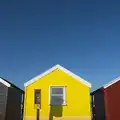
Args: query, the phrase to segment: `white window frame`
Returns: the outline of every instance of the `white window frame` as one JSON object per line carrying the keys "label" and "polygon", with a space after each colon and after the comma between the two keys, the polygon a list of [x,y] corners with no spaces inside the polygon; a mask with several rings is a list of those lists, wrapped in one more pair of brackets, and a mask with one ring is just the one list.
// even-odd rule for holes
{"label": "white window frame", "polygon": [[[66,105],[66,86],[49,86],[49,105],[51,105],[50,101],[51,99],[51,93],[52,95],[51,90],[53,88],[63,88],[63,99],[64,101],[62,105]],[[60,105],[55,105],[58,106]],[[56,96],[57,96],[57,95],[56,94]],[[59,95],[58,94],[58,96],[59,96]]]}

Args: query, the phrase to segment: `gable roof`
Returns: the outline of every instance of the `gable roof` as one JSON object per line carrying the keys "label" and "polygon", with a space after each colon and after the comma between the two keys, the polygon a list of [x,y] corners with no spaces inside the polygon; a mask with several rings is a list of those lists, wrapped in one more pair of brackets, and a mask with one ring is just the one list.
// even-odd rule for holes
{"label": "gable roof", "polygon": [[86,81],[82,78],[81,77],[76,75],[70,71],[63,67],[59,65],[57,65],[53,66],[53,67],[49,69],[45,72],[35,77],[24,84],[25,87],[33,83],[39,79],[43,77],[48,74],[57,69],[59,69],[64,72],[68,74],[74,78],[78,80],[82,83],[89,87],[91,87],[91,84],[90,83]]}
{"label": "gable roof", "polygon": [[119,80],[120,82],[120,76],[118,77],[107,84],[102,87],[107,88],[112,85],[118,82]]}
{"label": "gable roof", "polygon": [[21,91],[21,92],[25,92],[23,90],[16,86],[12,83],[5,79],[1,77],[0,78],[0,82],[6,86],[9,87],[13,87]]}
{"label": "gable roof", "polygon": [[97,92],[104,90],[104,89],[105,88],[101,87],[97,89],[96,90],[91,92],[90,95],[93,95]]}
{"label": "gable roof", "polygon": [[10,84],[1,78],[0,79],[0,83],[4,84],[5,86],[10,87],[12,85]]}

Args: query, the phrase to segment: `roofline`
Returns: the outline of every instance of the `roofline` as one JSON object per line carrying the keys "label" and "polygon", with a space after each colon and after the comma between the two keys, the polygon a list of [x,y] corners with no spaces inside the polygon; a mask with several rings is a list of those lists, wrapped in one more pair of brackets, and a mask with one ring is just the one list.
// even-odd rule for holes
{"label": "roofline", "polygon": [[107,88],[119,81],[120,81],[120,76],[115,79],[111,81],[107,84],[103,85],[105,86],[102,87]]}
{"label": "roofline", "polygon": [[87,86],[91,88],[91,83],[90,83],[86,81],[82,78],[81,77],[76,75],[70,71],[63,67],[58,64],[54,66],[41,74],[35,77],[24,84],[24,88],[25,87],[33,83],[39,79],[43,77],[48,74],[57,69],[59,69],[68,74],[74,78],[75,78]]}
{"label": "roofline", "polygon": [[9,87],[12,85],[10,84],[4,80],[5,79],[0,78],[0,82],[6,86]]}
{"label": "roofline", "polygon": [[12,86],[13,87],[19,90],[23,93],[24,93],[24,91],[12,83],[5,79],[1,77],[0,78],[0,82],[4,84],[5,86],[10,87]]}
{"label": "roofline", "polygon": [[101,87],[99,88],[94,91],[89,94],[92,95],[100,90],[103,90],[105,88]]}

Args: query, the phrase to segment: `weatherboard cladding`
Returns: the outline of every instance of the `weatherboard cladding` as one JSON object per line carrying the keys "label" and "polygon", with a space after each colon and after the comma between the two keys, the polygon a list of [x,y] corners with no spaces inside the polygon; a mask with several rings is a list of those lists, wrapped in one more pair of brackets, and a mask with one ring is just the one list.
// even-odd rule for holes
{"label": "weatherboard cladding", "polygon": [[[92,107],[93,119],[91,120],[106,120],[105,117],[105,110],[104,97],[104,92],[102,88],[95,91],[96,92],[91,93],[92,102],[91,107]],[[94,96],[94,101],[93,99]]]}
{"label": "weatherboard cladding", "polygon": [[106,116],[106,120],[120,120],[120,93],[119,95],[120,87],[120,81],[117,81],[117,82],[113,84],[105,89],[104,90],[105,102]]}
{"label": "weatherboard cladding", "polygon": [[10,82],[0,77],[0,120],[21,120],[22,117],[21,110],[22,96],[24,92],[22,91],[24,90],[22,90]]}
{"label": "weatherboard cladding", "polygon": [[[21,120],[21,111],[22,113],[21,108],[22,94],[19,90],[13,87],[9,87],[8,90],[7,106],[6,109],[7,107],[6,112],[6,119],[4,120]],[[15,112],[10,112],[13,111]]]}
{"label": "weatherboard cladding", "polygon": [[0,120],[4,120],[5,118],[6,109],[7,99],[8,87],[1,83],[0,84]]}
{"label": "weatherboard cladding", "polygon": [[[120,93],[119,95],[120,87],[120,77],[117,78],[111,81],[107,84],[102,87],[91,93],[91,96],[95,95],[94,96],[95,98],[94,99],[95,109],[92,109],[93,112],[93,120],[99,120],[99,114],[101,114],[101,116],[105,114],[105,120],[120,120],[119,111],[120,111],[119,107],[120,109]],[[101,110],[101,106],[105,108],[104,110]],[[97,100],[95,99],[96,97],[97,95],[99,99]],[[92,108],[93,108],[93,102],[92,104]],[[104,118],[100,118],[103,120],[104,120]],[[95,110],[96,108],[96,112]]]}

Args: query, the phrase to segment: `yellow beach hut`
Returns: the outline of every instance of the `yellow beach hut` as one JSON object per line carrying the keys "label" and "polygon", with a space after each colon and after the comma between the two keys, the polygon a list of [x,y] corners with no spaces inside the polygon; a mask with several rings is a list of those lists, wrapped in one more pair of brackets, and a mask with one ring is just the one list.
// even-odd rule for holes
{"label": "yellow beach hut", "polygon": [[24,103],[24,120],[91,120],[90,98],[90,90],[91,84],[80,77],[71,72],[65,68],[59,65],[56,65],[51,68],[43,73],[35,77],[31,80],[25,83],[24,85],[25,89]]}

